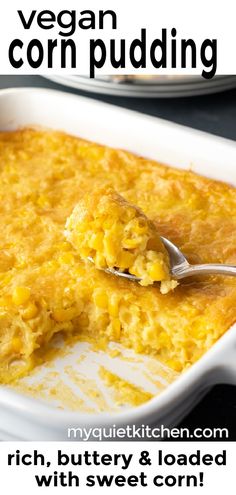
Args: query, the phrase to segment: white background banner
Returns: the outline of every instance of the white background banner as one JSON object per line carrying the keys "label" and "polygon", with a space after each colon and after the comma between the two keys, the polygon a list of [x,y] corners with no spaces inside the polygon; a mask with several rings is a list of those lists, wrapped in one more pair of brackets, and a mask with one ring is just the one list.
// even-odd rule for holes
{"label": "white background banner", "polygon": [[[0,74],[50,74],[109,74],[141,73],[156,74],[203,74],[210,79],[216,74],[236,74],[235,36],[236,0],[200,0],[193,2],[186,0],[135,0],[127,2],[114,0],[80,0],[58,0],[54,1],[36,0],[16,0],[2,3],[0,21]],[[110,11],[104,15],[105,10]]]}
{"label": "white background banner", "polygon": [[197,442],[186,443],[138,442],[63,442],[3,442],[0,447],[1,489],[3,493],[21,493],[25,495],[55,493],[59,495],[67,493],[66,488],[73,494],[80,493],[84,494],[95,493],[121,493],[122,488],[127,493],[133,493],[134,489],[136,494],[151,493],[162,493],[163,495],[171,493],[191,494],[200,493],[207,495],[222,493],[229,495],[235,494],[236,442],[214,442],[205,443]]}

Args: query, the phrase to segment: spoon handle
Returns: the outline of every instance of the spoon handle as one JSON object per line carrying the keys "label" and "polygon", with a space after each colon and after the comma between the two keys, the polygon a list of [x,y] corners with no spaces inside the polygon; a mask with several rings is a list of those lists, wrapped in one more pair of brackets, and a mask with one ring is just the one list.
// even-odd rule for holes
{"label": "spoon handle", "polygon": [[183,267],[180,266],[173,270],[173,274],[177,279],[181,279],[185,277],[197,275],[218,274],[233,276],[236,276],[236,266],[234,265],[218,264],[204,264],[200,265],[190,265]]}

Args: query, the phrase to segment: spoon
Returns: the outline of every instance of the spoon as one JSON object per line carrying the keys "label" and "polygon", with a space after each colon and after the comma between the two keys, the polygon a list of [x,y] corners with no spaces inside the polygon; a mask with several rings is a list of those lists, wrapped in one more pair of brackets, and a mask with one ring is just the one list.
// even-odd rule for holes
{"label": "spoon", "polygon": [[[225,275],[236,276],[236,266],[232,265],[220,264],[201,264],[191,265],[187,260],[181,251],[169,240],[164,237],[160,237],[169,255],[170,265],[170,272],[172,277],[177,280],[182,279],[186,277],[197,275],[220,274]],[[105,272],[134,281],[139,282],[141,279],[131,274],[119,271],[119,269],[115,268],[106,268],[108,269],[103,269]],[[89,261],[93,261],[92,257],[88,257]]]}

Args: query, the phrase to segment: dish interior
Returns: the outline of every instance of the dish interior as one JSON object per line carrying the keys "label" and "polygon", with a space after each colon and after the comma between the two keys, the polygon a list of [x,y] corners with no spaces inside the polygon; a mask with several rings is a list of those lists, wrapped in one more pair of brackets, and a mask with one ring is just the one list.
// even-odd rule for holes
{"label": "dish interior", "polygon": [[[120,348],[110,348],[110,342],[116,342],[142,356],[158,360],[168,383],[200,358],[235,322],[236,279],[217,276],[186,279],[173,291],[163,296],[157,286],[144,287],[99,271],[89,263],[82,261],[76,251],[64,237],[65,222],[85,192],[93,193],[99,187],[113,187],[129,202],[139,207],[155,225],[159,233],[179,246],[191,263],[215,262],[236,264],[236,197],[235,188],[227,184],[202,177],[190,171],[174,169],[124,151],[100,145],[53,130],[24,129],[13,132],[0,132],[1,177],[0,198],[2,237],[0,243],[1,318],[0,323],[0,379],[3,384],[27,374],[46,361],[52,368],[54,356],[64,352],[78,341],[88,342],[97,353],[108,352],[111,359],[122,358]],[[119,377],[101,364],[98,371],[102,380],[111,388],[128,391],[118,401],[122,406],[125,401],[136,405],[149,399],[158,392],[151,387],[148,391]],[[57,351],[58,343],[53,339],[57,334],[65,338]]]}

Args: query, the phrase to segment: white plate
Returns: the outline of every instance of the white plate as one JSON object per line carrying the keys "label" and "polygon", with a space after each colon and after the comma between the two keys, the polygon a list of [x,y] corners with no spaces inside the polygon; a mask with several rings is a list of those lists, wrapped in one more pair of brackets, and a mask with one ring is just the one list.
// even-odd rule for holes
{"label": "white plate", "polygon": [[117,82],[110,80],[108,76],[99,77],[92,79],[85,76],[49,76],[48,79],[65,86],[77,89],[96,93],[120,96],[151,98],[183,97],[215,93],[236,87],[236,76],[218,76],[208,81],[200,76],[162,76],[154,81],[143,81]]}
{"label": "white plate", "polygon": [[[0,130],[15,129],[22,126],[37,125],[63,130],[76,135],[115,147],[120,147],[180,168],[191,169],[207,176],[236,184],[236,146],[234,142],[218,138],[171,123],[88,99],[51,90],[22,88],[0,91]],[[213,346],[211,350],[184,374],[165,389],[161,394],[145,404],[136,408],[123,409],[119,412],[107,412],[91,414],[59,409],[52,402],[31,398],[5,387],[0,387],[0,434],[2,438],[43,439],[66,439],[68,426],[83,426],[141,424],[165,424],[166,426],[176,424],[193,406],[212,384],[223,382],[236,383],[236,326],[233,327]],[[109,356],[102,354],[95,358],[93,352],[89,349],[83,373],[96,379],[96,359],[109,366]],[[65,363],[58,363],[59,369],[62,364],[73,365],[73,356],[69,355]],[[131,371],[122,363],[122,373],[125,378]],[[43,367],[36,377],[37,381],[47,370]],[[81,350],[81,345],[76,351],[76,357]],[[138,374],[136,379],[140,382],[141,378]],[[138,373],[142,365],[138,366]]]}

